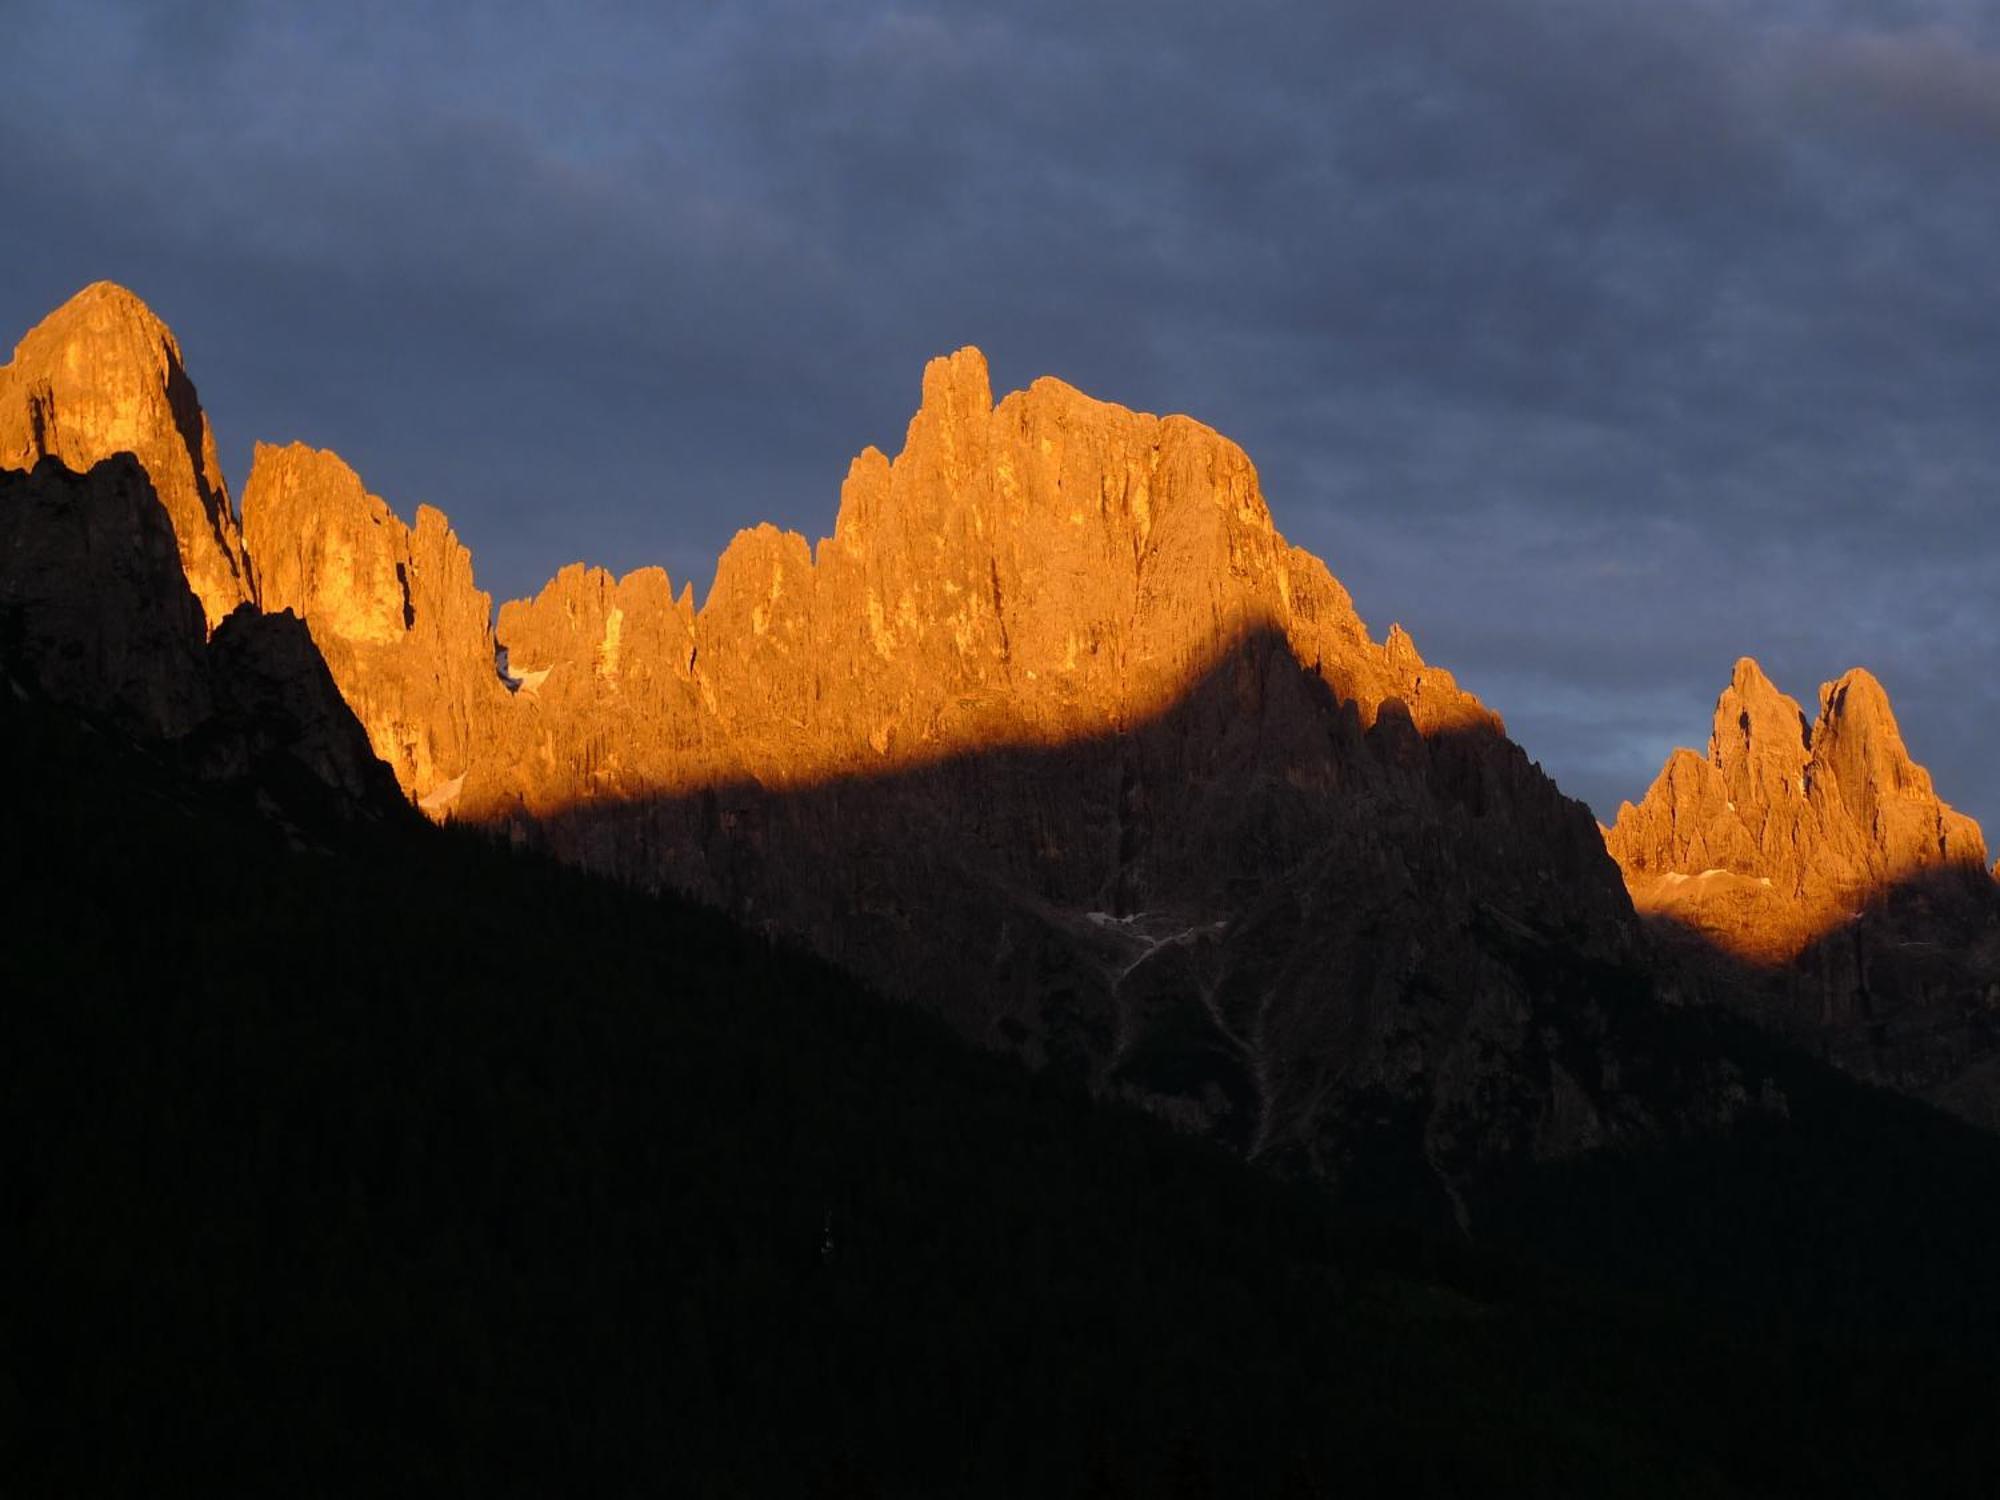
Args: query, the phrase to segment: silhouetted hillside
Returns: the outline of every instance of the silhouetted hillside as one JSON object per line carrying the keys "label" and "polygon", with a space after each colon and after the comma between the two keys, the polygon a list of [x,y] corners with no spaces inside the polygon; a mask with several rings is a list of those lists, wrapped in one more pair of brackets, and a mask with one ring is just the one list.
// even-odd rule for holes
{"label": "silhouetted hillside", "polygon": [[[812,920],[777,924],[898,983],[911,1008],[710,912],[417,821],[370,745],[425,760],[393,711],[357,716],[296,616],[206,612],[148,469],[113,456],[80,477],[52,460],[0,481],[0,1138],[0,1492],[963,1494],[1964,1493],[1992,1472],[2000,1298],[2000,1141],[1854,1083],[1728,1016],[1660,1005],[1596,831],[1406,639],[1347,639],[1372,707],[1307,674],[1290,635],[1250,632],[1153,713],[1029,745],[981,738],[887,777],[623,787],[510,828],[640,879],[656,862],[599,857],[632,836],[702,848],[718,900],[761,920],[782,897]],[[376,569],[345,617],[394,687],[434,669],[405,635],[431,608],[406,589],[464,562],[439,518],[420,518],[408,565]],[[954,1036],[986,992],[1030,997],[984,1036],[1039,1056],[1039,1076]],[[1341,1195],[1279,1181],[1117,1104],[1119,1094]],[[142,371],[176,353],[116,298],[94,297]],[[590,669],[623,693],[640,677],[615,604]],[[467,566],[468,670],[501,695]],[[1277,543],[1248,499],[1233,515],[1271,559]]]}
{"label": "silhouetted hillside", "polygon": [[970,1038],[1071,1076],[1256,1159],[1455,1222],[1475,1185],[1513,1157],[1555,1158],[1618,1140],[1714,1128],[1747,1106],[1701,1058],[1646,1055],[1626,1044],[1628,1011],[1652,1005],[1647,979],[1622,949],[1631,912],[1592,822],[1494,729],[1480,724],[1421,736],[1396,701],[1368,727],[1269,629],[1230,642],[1168,705],[1109,734],[957,753],[920,767],[780,787],[745,779],[674,795],[603,797],[507,825],[567,863],[642,883],[692,890],[747,924],[795,938],[888,994],[931,1010]]}
{"label": "silhouetted hillside", "polygon": [[[475,840],[423,828],[279,828],[244,789],[198,788],[113,733],[6,694],[4,888],[15,937],[0,956],[0,1127],[6,1134],[0,1456],[10,1494],[150,1492],[211,1485],[300,1493],[418,1490],[803,1494],[1778,1493],[1942,1483],[1984,1459],[1991,1366],[1912,1349],[1888,1366],[1872,1344],[1830,1345],[1781,1298],[1755,1319],[1724,1317],[1699,1283],[1666,1300],[1650,1268],[1585,1295],[1542,1272],[1357,1224],[1196,1144],[955,1042],[942,1028],[694,908],[649,900]],[[1900,1226],[1913,1244],[1963,1231],[1943,1218]],[[1587,1226],[1607,1249],[1623,1224]]]}

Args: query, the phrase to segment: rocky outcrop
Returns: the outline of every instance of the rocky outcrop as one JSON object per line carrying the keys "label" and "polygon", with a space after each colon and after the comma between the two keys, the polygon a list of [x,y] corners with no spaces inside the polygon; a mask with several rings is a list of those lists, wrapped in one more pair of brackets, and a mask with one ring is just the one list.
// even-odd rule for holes
{"label": "rocky outcrop", "polygon": [[[805,943],[962,1030],[1267,1159],[1345,1183],[1377,1183],[1463,1216],[1471,1187],[1501,1164],[1724,1120],[1766,1098],[1723,1059],[1674,1060],[1631,1023],[1648,1005],[1628,900],[1593,822],[1507,740],[1502,723],[1395,629],[1374,640],[1326,566],[1279,535],[1243,450],[1195,420],[1126,411],[1047,378],[994,403],[983,357],[970,348],[931,363],[900,454],[864,451],[849,468],[832,534],[817,543],[761,525],[731,542],[703,605],[656,568],[621,578],[574,566],[497,618],[443,516],[422,506],[408,527],[331,453],[260,446],[244,497],[243,552],[271,618],[230,617],[207,654],[235,664],[202,723],[233,723],[234,740],[188,735],[189,753],[222,767],[353,721],[314,710],[315,654],[404,792],[433,817],[475,821],[622,880],[695,894],[761,929]],[[353,756],[292,753],[320,788],[341,784]]]}
{"label": "rocky outcrop", "polygon": [[191,759],[206,780],[252,788],[264,805],[309,825],[356,819],[394,821],[411,815],[388,766],[378,757],[334,681],[302,621],[288,611],[261,615],[245,606],[222,622],[209,642],[208,663],[214,711],[191,739]]}
{"label": "rocky outcrop", "polygon": [[300,622],[290,614],[262,615],[243,605],[209,635],[201,606],[189,588],[168,516],[136,458],[122,453],[79,475],[49,457],[28,471],[0,471],[0,671],[10,694],[79,714],[178,762],[202,782],[240,792],[292,827],[400,817],[408,811],[391,774],[375,756]]}
{"label": "rocky outcrop", "polygon": [[496,673],[490,598],[474,587],[469,555],[439,511],[420,505],[413,527],[403,525],[336,455],[295,444],[280,449],[259,444],[244,494],[244,531],[266,611],[289,610],[301,616],[374,748],[414,799],[447,802],[479,751],[488,752],[507,696]]}
{"label": "rocky outcrop", "polygon": [[1812,720],[1745,658],[1718,702],[1708,754],[1676,750],[1641,803],[1624,805],[1606,839],[1639,911],[1649,919],[1688,990],[1747,1011],[1866,1077],[1950,1102],[1962,1112],[2000,1123],[2000,1090],[1967,1082],[2000,1053],[2000,906],[1979,827],[1938,798],[1928,773],[1911,759],[1881,683],[1859,668],[1822,687]]}
{"label": "rocky outcrop", "polygon": [[833,536],[816,545],[766,525],[741,533],[725,552],[703,609],[656,568],[618,579],[577,565],[560,573],[536,599],[504,605],[493,633],[466,554],[439,514],[423,506],[409,529],[332,453],[259,446],[245,497],[245,533],[266,606],[300,612],[384,757],[419,800],[460,779],[459,816],[521,806],[531,813],[741,779],[778,787],[894,771],[964,753],[1066,742],[1119,730],[1166,709],[1236,640],[1270,631],[1369,728],[1386,702],[1420,734],[1501,726],[1398,631],[1374,644],[1326,567],[1275,532],[1247,456],[1198,422],[1126,412],[1048,379],[993,406],[982,356],[967,349],[927,369],[924,401],[897,461],[869,449],[851,466]]}
{"label": "rocky outcrop", "polygon": [[1984,878],[1986,855],[1978,824],[1940,801],[1925,770],[1911,759],[1882,686],[1858,667],[1821,688],[1816,720],[1772,685],[1755,662],[1745,657],[1719,700],[1707,756],[1676,750],[1641,803],[1623,805],[1606,840],[1640,911],[1671,917],[1730,954],[1760,962],[1787,963],[1816,940],[1856,917],[1870,902],[1898,887],[1932,876]]}
{"label": "rocky outcrop", "polygon": [[86,287],[20,340],[11,362],[0,369],[0,468],[31,469],[48,457],[79,473],[118,453],[131,453],[144,469],[170,521],[186,581],[199,601],[210,630],[254,593],[214,441],[174,336],[143,302],[122,287],[102,282]]}
{"label": "rocky outcrop", "polygon": [[1662,1081],[1619,1040],[1618,1009],[1645,996],[1628,967],[1630,910],[1592,822],[1507,741],[1502,724],[1395,629],[1374,641],[1325,566],[1278,534],[1244,452],[1197,421],[1129,412],[1050,379],[993,403],[983,357],[969,349],[931,363],[900,455],[865,450],[850,466],[832,535],[816,543],[765,525],[737,535],[701,608],[661,571],[563,570],[536,598],[504,605],[491,637],[465,560],[439,519],[403,526],[331,455],[261,448],[245,498],[246,533],[268,603],[297,607],[377,745],[429,812],[495,825],[593,870],[698,895],[769,931],[801,940],[989,1044],[1012,1049],[1264,1157],[1349,1180],[1375,1172],[1451,1194],[1493,1159],[1564,1152],[1743,1106],[1738,1080]]}
{"label": "rocky outcrop", "polygon": [[[900,458],[866,450],[849,469],[833,536],[817,544],[765,525],[740,533],[725,552],[701,612],[655,568],[616,582],[600,572],[566,568],[537,599],[503,607],[497,637],[546,748],[559,723],[616,724],[617,764],[596,767],[598,795],[743,778],[780,786],[892,771],[966,752],[1070,742],[1138,722],[1172,705],[1233,640],[1271,629],[1370,725],[1381,702],[1395,697],[1420,730],[1499,724],[1442,671],[1426,666],[1403,634],[1376,646],[1324,566],[1277,535],[1242,450],[1196,422],[1131,413],[1048,379],[993,406],[982,356],[972,349],[932,363]],[[569,805],[586,789],[529,772],[507,788],[534,809]]]}
{"label": "rocky outcrop", "polygon": [[618,803],[688,791],[740,773],[702,687],[714,688],[698,671],[692,590],[685,585],[677,598],[663,569],[644,567],[617,581],[603,570],[566,567],[531,601],[510,601],[499,612],[498,636],[505,644],[506,680],[513,693],[509,758],[490,757],[479,767],[468,808],[490,817],[530,806],[544,813],[604,801]]}

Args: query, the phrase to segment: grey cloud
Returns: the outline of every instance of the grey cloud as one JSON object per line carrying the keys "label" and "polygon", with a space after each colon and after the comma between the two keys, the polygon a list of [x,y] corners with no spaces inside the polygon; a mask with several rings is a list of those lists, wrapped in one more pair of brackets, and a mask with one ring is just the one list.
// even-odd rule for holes
{"label": "grey cloud", "polygon": [[1807,105],[1829,111],[1864,109],[1906,126],[1959,136],[1979,146],[2000,142],[2000,55],[1946,29],[1937,27],[1894,33],[1872,32],[1828,38],[1809,45],[1798,82]]}
{"label": "grey cloud", "polygon": [[790,0],[728,6],[118,3],[86,0],[11,14],[17,94],[0,184],[17,230],[0,247],[0,322],[20,328],[93,276],[128,280],[177,326],[237,476],[253,439],[302,438],[337,448],[403,511],[423,498],[450,512],[497,593],[519,594],[577,555],[622,569],[655,560],[701,587],[731,530],[764,518],[823,534],[848,457],[865,443],[897,447],[927,355],[980,342],[1004,387],[1054,372],[1110,400],[1198,415],[1245,444],[1288,535],[1324,554],[1378,631],[1394,618],[1501,710],[1532,752],[1604,815],[1645,787],[1670,743],[1703,741],[1712,697],[1747,650],[1799,695],[1856,661],[1878,670],[1947,797],[2000,818],[2000,779],[1985,751],[2000,535],[1987,504],[2000,455],[2000,294],[1986,268],[2000,228],[1990,148],[1994,24],[1944,0],[1642,6],[1530,0],[839,6]]}

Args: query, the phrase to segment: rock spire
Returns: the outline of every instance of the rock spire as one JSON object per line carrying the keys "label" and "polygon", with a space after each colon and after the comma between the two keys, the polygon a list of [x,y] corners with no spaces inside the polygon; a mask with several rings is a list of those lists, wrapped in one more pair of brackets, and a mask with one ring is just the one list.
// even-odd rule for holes
{"label": "rock spire", "polygon": [[[335,455],[301,446],[257,448],[238,547],[212,462],[187,469],[219,549],[290,633],[247,652],[217,631],[235,688],[210,687],[239,719],[319,722],[287,690],[300,654],[316,655],[403,791],[432,817],[472,821],[636,885],[689,892],[757,928],[813,947],[891,994],[934,1008],[960,1030],[1262,1157],[1322,1176],[1397,1183],[1464,1221],[1467,1185],[1507,1157],[1564,1155],[1608,1139],[1728,1118],[1752,1097],[1725,1068],[1679,1074],[1644,1047],[1610,1046],[1637,949],[1630,904],[1594,823],[1506,738],[1502,723],[1394,627],[1377,641],[1325,565],[1278,533],[1248,455],[1197,420],[1128,411],[1049,378],[994,401],[985,359],[970,347],[930,363],[900,452],[862,451],[849,468],[829,537],[751,527],[726,548],[705,601],[655,568],[617,577],[578,564],[492,618],[466,551],[434,509],[405,523]],[[77,392],[23,401],[34,442],[62,442],[105,359],[89,355]],[[176,416],[182,456],[213,450],[190,389]],[[209,564],[179,502],[166,505],[190,579]],[[51,337],[16,367],[71,367],[71,352]],[[328,761],[287,750],[324,785]]]}
{"label": "rock spire", "polygon": [[1583,982],[1566,1016],[1481,932],[1568,932],[1561,953],[1622,954],[1630,911],[1592,822],[1507,741],[1501,723],[1395,628],[1375,641],[1324,563],[1281,537],[1244,451],[1199,421],[1127,411],[1051,378],[994,401],[984,356],[970,347],[930,363],[900,453],[864,449],[848,469],[831,534],[818,542],[762,524],[735,536],[702,603],[662,572],[565,568],[534,598],[504,604],[492,633],[464,554],[432,511],[407,528],[333,455],[260,447],[245,498],[245,536],[269,605],[298,609],[376,745],[427,812],[500,826],[573,862],[645,885],[675,887],[818,949],[894,994],[940,1007],[959,1028],[1263,1154],[1297,1153],[1316,1171],[1339,1172],[1332,1119],[1429,1120],[1430,1176],[1485,1150],[1563,1151],[1632,1123],[1617,1075],[1570,1075],[1544,1049],[1565,1028],[1602,1026]]}
{"label": "rock spire", "polygon": [[174,336],[140,299],[120,286],[100,281],[79,292],[29,332],[0,371],[0,468],[31,469],[44,458],[54,458],[79,473],[120,452],[135,455],[170,519],[184,570],[211,630],[238,605],[255,598],[236,519],[219,465],[214,440]]}
{"label": "rock spire", "polygon": [[1821,688],[1816,718],[1771,684],[1755,661],[1745,657],[1718,700],[1707,756],[1676,750],[1640,804],[1624,803],[1606,840],[1639,909],[1683,924],[1732,954],[1764,962],[1787,963],[1812,942],[1854,918],[1866,904],[1926,875],[1985,872],[1985,846],[1978,824],[1939,800],[1928,773],[1911,759],[1881,683],[1859,667]]}
{"label": "rock spire", "polygon": [[441,814],[478,752],[492,753],[507,695],[496,674],[490,597],[474,587],[471,559],[439,511],[420,505],[408,527],[336,455],[295,443],[282,448],[257,444],[244,499],[244,536],[267,610],[291,610],[303,619],[374,747],[410,796]]}

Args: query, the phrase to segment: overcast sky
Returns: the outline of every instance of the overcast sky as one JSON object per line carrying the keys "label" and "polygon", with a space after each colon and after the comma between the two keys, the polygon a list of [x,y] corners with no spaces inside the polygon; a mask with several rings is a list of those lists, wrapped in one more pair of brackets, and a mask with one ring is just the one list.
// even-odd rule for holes
{"label": "overcast sky", "polygon": [[1281,529],[1328,560],[1377,635],[1399,620],[1600,817],[1643,791],[1673,743],[1700,744],[1735,657],[1751,653],[1808,708],[1820,682],[1859,662],[1878,673],[1943,794],[2000,832],[1994,584],[2000,541],[2000,7],[1964,0],[1378,0],[1000,4],[466,4],[0,0],[9,94],[0,158],[0,344],[94,278],[130,284],[178,331],[239,496],[253,440],[336,448],[406,519],[422,499],[448,512],[497,598],[530,592],[561,563],[662,564],[703,591],[728,535],[763,518],[824,535],[852,452],[899,446],[927,356],[976,342],[1003,391],[1048,372],[1130,407],[1192,413],[1248,448]]}

